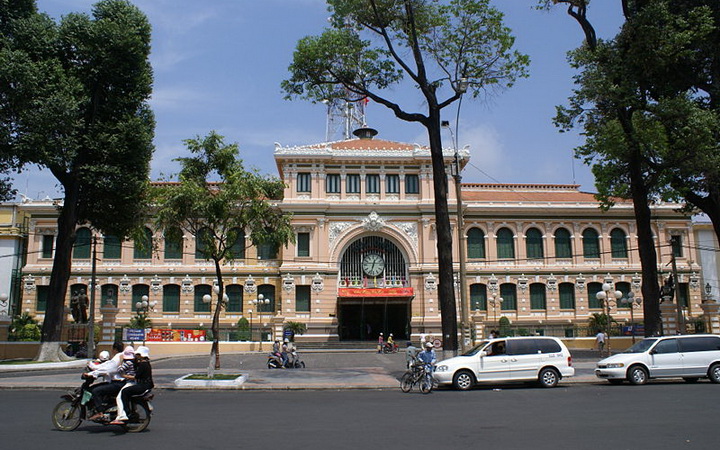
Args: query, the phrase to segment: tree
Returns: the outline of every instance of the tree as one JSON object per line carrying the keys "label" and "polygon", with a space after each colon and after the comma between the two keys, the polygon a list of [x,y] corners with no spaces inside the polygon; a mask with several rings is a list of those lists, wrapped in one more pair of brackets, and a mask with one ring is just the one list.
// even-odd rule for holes
{"label": "tree", "polygon": [[86,14],[68,14],[57,24],[46,15],[38,13],[33,0],[0,2],[0,154],[15,168],[35,165],[51,170],[63,191],[63,202],[59,212],[57,243],[49,287],[47,309],[42,330],[42,344],[38,359],[59,359],[65,298],[71,265],[71,256],[77,224],[90,223],[97,230],[120,237],[128,235],[141,219],[151,157],[154,120],[147,103],[151,92],[152,72],[149,61],[150,45],[150,26],[144,14],[125,0],[102,0],[94,6],[91,17]]}
{"label": "tree", "polygon": [[[171,234],[182,230],[195,236],[197,249],[206,260],[213,260],[217,282],[215,307],[211,328],[213,340],[207,374],[212,377],[215,369],[220,369],[219,336],[219,322],[220,312],[226,305],[222,266],[237,257],[238,244],[242,246],[248,236],[253,245],[267,244],[278,246],[295,240],[290,221],[290,216],[280,210],[276,202],[282,198],[284,184],[281,180],[246,170],[238,156],[238,144],[226,145],[222,136],[212,132],[205,137],[185,140],[185,144],[193,156],[177,158],[182,167],[178,177],[180,182],[158,185],[153,196],[157,209],[155,222],[157,227]],[[210,180],[217,177],[216,183]]]}
{"label": "tree", "polygon": [[[439,273],[439,293],[444,349],[456,352],[458,347],[456,307],[453,285],[452,241],[447,200],[448,183],[441,136],[441,111],[461,98],[467,88],[476,97],[489,90],[510,87],[518,77],[524,76],[529,58],[513,50],[514,38],[502,22],[503,14],[489,6],[489,0],[451,0],[447,1],[415,0],[327,0],[332,15],[331,26],[319,36],[305,37],[298,42],[289,70],[291,75],[282,85],[288,98],[302,97],[315,101],[342,99],[347,101],[372,100],[390,109],[399,119],[420,124],[426,129],[432,158]],[[385,95],[385,89],[401,82],[406,76],[416,89],[425,108],[423,112],[413,112]]]}

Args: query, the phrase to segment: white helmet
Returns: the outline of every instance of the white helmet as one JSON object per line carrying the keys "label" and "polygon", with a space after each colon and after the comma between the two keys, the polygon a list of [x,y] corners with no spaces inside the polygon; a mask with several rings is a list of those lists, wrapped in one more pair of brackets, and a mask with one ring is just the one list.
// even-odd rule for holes
{"label": "white helmet", "polygon": [[427,342],[426,345],[426,347],[430,349],[434,347],[433,343],[429,342]]}
{"label": "white helmet", "polygon": [[105,362],[103,361],[107,361],[110,359],[110,355],[108,351],[101,351],[99,354],[99,360]]}
{"label": "white helmet", "polygon": [[141,346],[137,348],[138,349],[134,352],[144,358],[149,358],[149,348],[145,346]]}

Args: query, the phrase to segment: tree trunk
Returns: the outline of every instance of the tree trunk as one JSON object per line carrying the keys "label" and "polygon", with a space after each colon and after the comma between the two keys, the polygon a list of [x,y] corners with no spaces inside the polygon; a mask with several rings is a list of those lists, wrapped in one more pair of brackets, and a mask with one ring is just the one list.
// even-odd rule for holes
{"label": "tree trunk", "polygon": [[42,345],[36,359],[57,361],[61,359],[56,350],[67,343],[61,341],[62,337],[62,331],[65,319],[65,300],[71,268],[73,245],[75,241],[75,228],[78,216],[77,205],[79,192],[76,181],[64,185],[65,191],[64,202],[58,218],[58,231],[55,254],[48,291],[48,300],[42,328],[41,341]]}
{"label": "tree trunk", "polygon": [[438,292],[441,315],[443,350],[452,352],[456,354],[458,349],[456,301],[454,291],[453,266],[452,248],[453,244],[448,209],[448,183],[440,133],[440,113],[431,108],[428,120],[424,123],[427,128],[430,146],[433,170],[434,202],[435,208],[439,281]]}
{"label": "tree trunk", "polygon": [[651,224],[651,213],[649,205],[648,192],[641,170],[639,157],[632,157],[629,162],[631,192],[636,220],[639,252],[642,272],[642,290],[645,336],[651,336],[660,334],[661,328],[661,319],[659,307],[660,295],[657,270],[658,264],[656,251]]}
{"label": "tree trunk", "polygon": [[[208,377],[211,378],[214,376],[214,371],[220,369],[219,336],[219,317],[223,304],[224,287],[220,262],[219,260],[215,260],[216,277],[218,282],[218,286],[219,290],[217,294],[217,298],[211,329],[213,336],[213,341],[210,354],[210,358],[208,368]],[[210,304],[212,305],[212,299]]]}

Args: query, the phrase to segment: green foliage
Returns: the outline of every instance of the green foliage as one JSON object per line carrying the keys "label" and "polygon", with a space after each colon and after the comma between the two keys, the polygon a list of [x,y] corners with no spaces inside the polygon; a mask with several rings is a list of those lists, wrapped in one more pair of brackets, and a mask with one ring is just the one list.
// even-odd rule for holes
{"label": "green foliage", "polygon": [[304,323],[292,321],[288,321],[283,325],[283,330],[290,330],[293,335],[293,341],[295,335],[303,335],[307,330],[307,325]]}
{"label": "green foliage", "polygon": [[499,320],[499,328],[498,332],[500,337],[512,336],[514,334],[510,327],[511,323],[511,322],[506,316],[502,316]]}
{"label": "green foliage", "polygon": [[613,318],[605,313],[593,313],[588,319],[588,323],[589,333],[595,335],[599,331],[604,331],[610,334],[609,329],[615,326],[619,323]]}
{"label": "green foliage", "polygon": [[237,339],[240,341],[249,341],[251,338],[251,333],[249,321],[244,317],[243,317],[238,320],[237,325]]}
{"label": "green foliage", "polygon": [[14,341],[40,341],[40,328],[36,319],[25,311],[22,314],[14,316],[9,328],[9,340]]}
{"label": "green foliage", "polygon": [[147,317],[147,315],[141,314],[137,314],[132,317],[129,323],[128,327],[132,329],[143,329],[152,328],[152,320]]}

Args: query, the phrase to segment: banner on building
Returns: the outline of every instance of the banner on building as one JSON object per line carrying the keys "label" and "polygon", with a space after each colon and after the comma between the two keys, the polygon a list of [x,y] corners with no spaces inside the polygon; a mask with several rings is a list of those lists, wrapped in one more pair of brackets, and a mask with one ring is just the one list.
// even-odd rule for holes
{"label": "banner on building", "polygon": [[414,295],[414,291],[412,287],[397,287],[393,288],[338,288],[338,297],[409,297]]}

